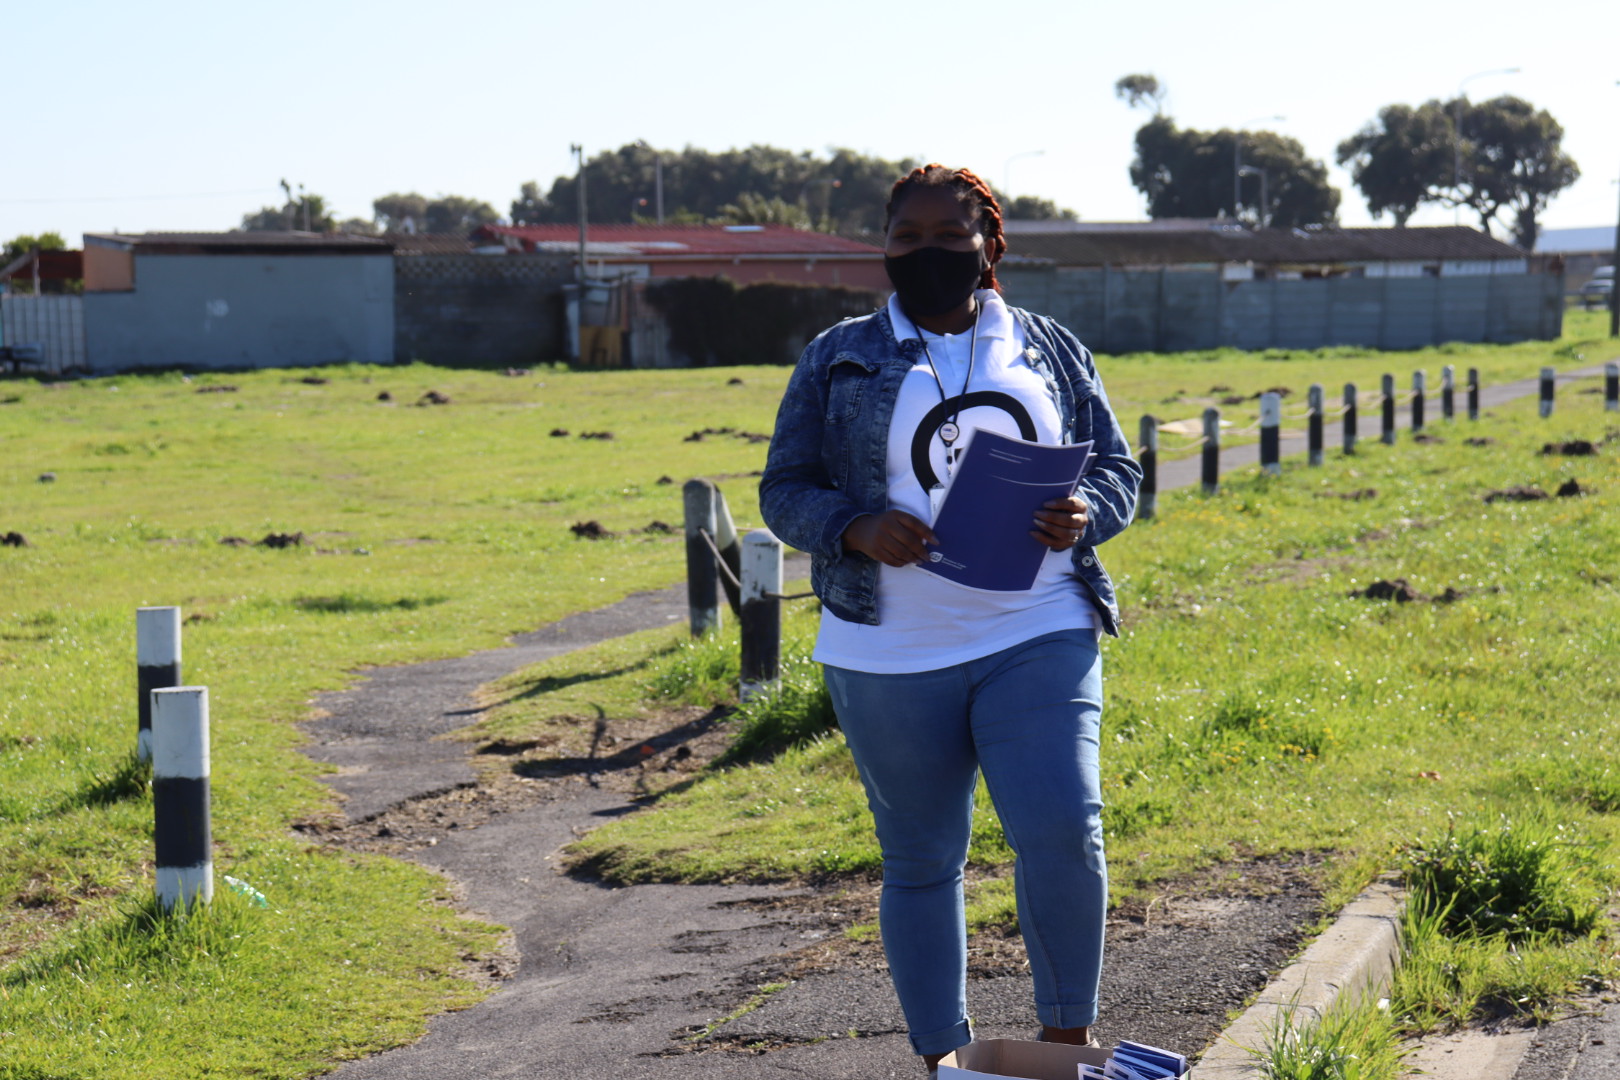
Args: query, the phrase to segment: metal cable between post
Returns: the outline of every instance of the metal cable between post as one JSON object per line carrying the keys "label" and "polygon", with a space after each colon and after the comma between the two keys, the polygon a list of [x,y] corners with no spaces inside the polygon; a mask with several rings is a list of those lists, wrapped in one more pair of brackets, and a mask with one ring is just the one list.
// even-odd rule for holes
{"label": "metal cable between post", "polygon": [[[715,557],[717,566],[726,579],[741,592],[742,584],[726,563],[714,539],[706,529],[700,528],[696,530]],[[767,592],[762,594],[765,599],[786,600],[794,600],[814,597],[814,592],[784,594]]]}

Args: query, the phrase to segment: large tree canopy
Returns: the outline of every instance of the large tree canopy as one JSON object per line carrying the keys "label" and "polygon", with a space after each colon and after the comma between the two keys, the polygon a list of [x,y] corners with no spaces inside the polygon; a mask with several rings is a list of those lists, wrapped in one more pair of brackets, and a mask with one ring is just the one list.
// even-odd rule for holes
{"label": "large tree canopy", "polygon": [[[680,151],[656,150],[641,144],[631,144],[590,157],[585,166],[588,220],[601,224],[655,220],[657,173],[661,165],[666,222],[772,223],[850,233],[882,231],[882,208],[892,184],[916,163],[869,157],[849,149],[833,149],[826,157],[761,145],[715,153],[690,146]],[[525,182],[510,209],[514,224],[572,222],[577,219],[576,178],[558,177],[545,192],[536,181]],[[1025,196],[1003,204],[1008,217],[1074,217],[1073,212],[1056,207],[1048,200]]]}
{"label": "large tree canopy", "polygon": [[[1207,218],[1222,216],[1280,227],[1335,224],[1340,193],[1328,183],[1325,164],[1307,157],[1299,141],[1269,131],[1241,132],[1224,129],[1212,133],[1179,128],[1171,118],[1157,114],[1136,133],[1136,157],[1130,168],[1131,181],[1147,197],[1149,216],[1155,219],[1180,217]],[[1241,207],[1233,200],[1241,193]]]}
{"label": "large tree canopy", "polygon": [[1338,160],[1349,167],[1375,218],[1388,210],[1402,226],[1419,206],[1429,204],[1471,208],[1487,233],[1494,224],[1506,224],[1517,244],[1529,251],[1539,232],[1539,219],[1553,197],[1580,177],[1578,165],[1562,149],[1563,128],[1550,114],[1515,96],[1505,95],[1483,102],[1431,100],[1417,107],[1396,104],[1381,109],[1377,119],[1338,147]]}

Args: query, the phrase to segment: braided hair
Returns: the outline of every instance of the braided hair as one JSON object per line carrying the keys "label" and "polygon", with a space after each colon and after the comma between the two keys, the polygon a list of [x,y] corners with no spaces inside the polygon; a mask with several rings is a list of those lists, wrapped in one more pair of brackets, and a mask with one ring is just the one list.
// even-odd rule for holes
{"label": "braided hair", "polygon": [[974,173],[965,168],[951,169],[936,162],[915,168],[893,185],[885,209],[884,229],[886,233],[895,208],[904,196],[914,188],[937,187],[948,189],[964,205],[968,207],[984,238],[989,264],[980,276],[979,287],[1001,290],[993,269],[1007,250],[1000,205],[988,184]]}

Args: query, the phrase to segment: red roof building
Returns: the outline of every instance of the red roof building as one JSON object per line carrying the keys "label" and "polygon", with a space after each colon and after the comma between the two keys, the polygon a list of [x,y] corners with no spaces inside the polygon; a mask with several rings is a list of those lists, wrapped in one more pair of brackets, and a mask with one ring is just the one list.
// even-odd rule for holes
{"label": "red roof building", "polygon": [[[640,225],[604,224],[588,226],[586,255],[592,277],[629,277],[636,278],[725,276],[740,285],[773,281],[888,289],[881,248],[835,235],[774,225]],[[510,252],[576,254],[579,248],[579,226],[570,224],[516,226],[486,225],[471,234],[474,246],[502,246]]]}

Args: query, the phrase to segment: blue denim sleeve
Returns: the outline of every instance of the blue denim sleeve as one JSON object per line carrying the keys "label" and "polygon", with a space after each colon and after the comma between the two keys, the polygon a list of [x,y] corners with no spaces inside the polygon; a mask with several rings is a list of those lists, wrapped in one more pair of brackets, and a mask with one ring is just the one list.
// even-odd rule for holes
{"label": "blue denim sleeve", "polygon": [[1079,492],[1090,506],[1089,521],[1079,542],[1080,546],[1095,547],[1121,533],[1131,522],[1134,516],[1143,473],[1140,465],[1132,456],[1130,444],[1110,405],[1090,351],[1082,345],[1079,349],[1081,362],[1096,392],[1077,406],[1077,427],[1082,433],[1089,429],[1097,458],[1080,483]]}
{"label": "blue denim sleeve", "polygon": [[790,379],[780,405],[759,490],[761,512],[769,529],[780,539],[795,548],[835,561],[843,556],[841,536],[850,523],[864,512],[833,482],[824,460],[824,433],[826,410],[826,382],[818,348],[823,339],[819,338],[807,347]]}

